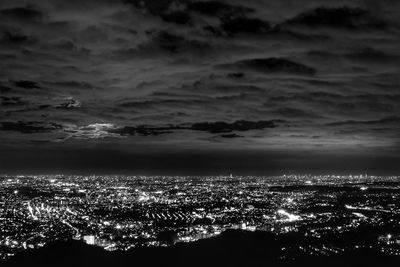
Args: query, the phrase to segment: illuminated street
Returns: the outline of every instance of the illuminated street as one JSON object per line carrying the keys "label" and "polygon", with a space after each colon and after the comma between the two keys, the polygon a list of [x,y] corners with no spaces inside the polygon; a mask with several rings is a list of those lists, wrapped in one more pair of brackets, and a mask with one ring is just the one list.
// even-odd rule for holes
{"label": "illuminated street", "polygon": [[[107,250],[125,250],[140,246],[167,246],[179,242],[189,242],[218,235],[227,229],[262,230],[282,235],[293,233],[316,240],[312,246],[293,245],[282,248],[290,254],[329,255],[365,247],[372,248],[391,255],[400,255],[400,177],[352,176],[291,176],[269,177],[231,177],[227,176],[205,177],[86,176],[44,176],[2,176],[0,182],[0,254],[3,261],[21,250],[41,247],[50,241],[75,239],[82,240],[88,244],[102,247]],[[356,233],[363,233],[356,238],[342,242],[347,236]]]}

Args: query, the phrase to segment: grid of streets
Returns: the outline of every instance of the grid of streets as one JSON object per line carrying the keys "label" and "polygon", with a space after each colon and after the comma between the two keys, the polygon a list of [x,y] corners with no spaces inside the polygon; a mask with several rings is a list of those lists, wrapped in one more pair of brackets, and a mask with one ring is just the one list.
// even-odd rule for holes
{"label": "grid of streets", "polygon": [[[238,177],[226,176],[204,177],[88,176],[54,175],[32,176],[5,176],[0,176],[0,259],[4,260],[25,249],[39,248],[49,242],[57,240],[79,239],[89,244],[103,247],[108,250],[126,250],[140,246],[167,246],[179,242],[188,242],[217,235],[227,229],[237,229],[269,231],[281,235],[295,233],[322,242],[314,242],[310,245],[294,245],[281,250],[312,255],[328,255],[367,246],[391,255],[400,255],[400,177],[385,177],[361,175],[355,176],[325,176],[295,175],[271,177]],[[351,242],[340,242],[340,235],[366,232]]]}

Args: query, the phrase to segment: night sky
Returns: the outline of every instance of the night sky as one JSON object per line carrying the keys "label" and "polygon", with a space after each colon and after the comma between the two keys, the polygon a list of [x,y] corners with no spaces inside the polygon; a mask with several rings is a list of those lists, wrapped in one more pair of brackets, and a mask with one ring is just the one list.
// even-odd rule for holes
{"label": "night sky", "polygon": [[0,173],[99,173],[148,174],[222,174],[351,173],[400,174],[400,0],[365,1],[279,0],[184,1],[180,0],[68,0],[0,0]]}

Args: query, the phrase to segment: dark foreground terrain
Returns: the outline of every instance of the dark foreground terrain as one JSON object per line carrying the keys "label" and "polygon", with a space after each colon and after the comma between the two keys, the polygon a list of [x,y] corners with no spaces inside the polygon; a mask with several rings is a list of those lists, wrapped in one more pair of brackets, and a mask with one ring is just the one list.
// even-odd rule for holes
{"label": "dark foreground terrain", "polygon": [[297,234],[281,236],[265,232],[251,232],[239,230],[227,230],[219,236],[190,243],[178,243],[170,247],[144,248],[138,248],[127,251],[108,252],[98,247],[87,245],[80,241],[59,241],[47,244],[43,248],[36,250],[27,250],[20,253],[6,262],[2,262],[5,267],[28,266],[32,267],[41,266],[86,266],[111,266],[115,267],[120,266],[326,266],[400,266],[400,256],[391,256],[370,248],[366,247],[327,256],[320,255],[313,256],[289,250],[291,246],[309,246],[314,242],[305,238],[300,238]]}

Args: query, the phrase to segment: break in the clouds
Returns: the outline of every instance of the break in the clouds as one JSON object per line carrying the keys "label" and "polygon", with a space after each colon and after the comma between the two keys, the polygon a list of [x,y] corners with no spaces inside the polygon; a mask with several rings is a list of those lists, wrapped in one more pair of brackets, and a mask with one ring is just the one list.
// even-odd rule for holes
{"label": "break in the clouds", "polygon": [[7,153],[28,147],[33,154],[36,148],[67,150],[112,148],[115,153],[145,152],[159,148],[176,152],[216,151],[223,154],[233,150],[282,153],[287,156],[306,151],[338,154],[342,148],[357,154],[368,153],[384,157],[398,156],[400,140],[400,90],[400,48],[400,4],[393,0],[370,1],[354,0],[331,1],[315,0],[248,1],[200,0],[135,0],[61,1],[3,0],[0,4],[0,135],[2,152]]}

